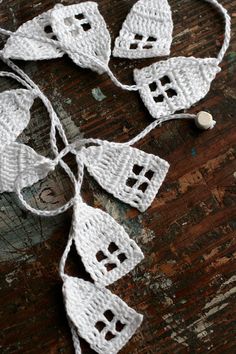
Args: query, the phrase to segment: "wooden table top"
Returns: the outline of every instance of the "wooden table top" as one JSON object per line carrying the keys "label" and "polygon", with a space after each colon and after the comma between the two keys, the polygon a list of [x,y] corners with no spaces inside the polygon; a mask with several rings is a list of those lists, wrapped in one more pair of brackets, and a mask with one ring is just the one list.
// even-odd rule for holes
{"label": "wooden table top", "polygon": [[[155,154],[167,160],[171,166],[169,173],[157,197],[151,207],[143,214],[114,199],[100,188],[86,173],[83,194],[90,205],[104,209],[126,228],[131,237],[139,244],[145,255],[145,260],[128,275],[109,288],[144,316],[143,324],[127,346],[122,350],[121,354],[194,353],[236,353],[236,179],[236,149],[235,110],[236,92],[235,88],[236,44],[234,32],[232,42],[221,66],[223,71],[216,78],[208,95],[189,112],[194,113],[204,110],[210,111],[218,124],[212,131],[199,131],[193,123],[186,121],[170,122],[156,129],[136,146],[147,152]],[[72,341],[65,314],[58,271],[58,264],[67,240],[71,219],[71,211],[55,218],[39,218],[21,209],[15,195],[6,193],[0,195],[0,250],[1,272],[0,288],[1,316],[1,353],[62,353],[69,354],[73,353]],[[40,87],[52,102],[61,120],[70,141],[79,136],[100,138],[124,143],[153,121],[136,92],[125,92],[114,86],[107,75],[100,76],[88,70],[79,69],[67,56],[56,60],[37,62],[19,62],[19,64]],[[224,26],[222,19],[211,6],[203,1],[191,0],[170,0],[175,27],[171,56],[186,56],[207,57],[216,55],[222,43]],[[28,201],[39,208],[54,208],[64,203],[72,194],[72,187],[62,170],[58,169],[45,180],[28,189],[25,195]],[[58,1],[48,0],[3,0],[0,4],[0,23],[5,29],[15,30],[24,22],[51,8]],[[37,100],[33,106],[31,123],[19,139],[46,156],[50,156],[49,141],[49,119],[41,103]],[[134,0],[99,0],[98,4],[114,40]],[[111,58],[111,68],[123,83],[132,83],[132,72],[135,67],[141,68],[160,59],[129,60]],[[76,253],[72,252],[68,270],[80,276],[84,275],[83,267]],[[232,16],[234,31],[236,18],[236,0],[221,0]],[[13,81],[1,79],[1,90],[18,87]],[[84,354],[92,353],[87,344],[83,342]],[[66,5],[73,4],[72,0],[60,2]],[[75,161],[70,157],[68,161],[73,165]]]}

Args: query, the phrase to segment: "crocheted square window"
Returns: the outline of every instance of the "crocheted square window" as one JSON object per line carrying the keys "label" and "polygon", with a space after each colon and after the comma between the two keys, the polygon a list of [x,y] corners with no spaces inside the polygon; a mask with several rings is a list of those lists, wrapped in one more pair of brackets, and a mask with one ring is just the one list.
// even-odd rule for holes
{"label": "crocheted square window", "polygon": [[77,22],[78,20],[79,22],[79,23],[85,32],[90,30],[91,29],[91,25],[88,20],[84,15],[85,14],[82,13],[78,14],[74,16]]}
{"label": "crocheted square window", "polygon": [[118,267],[120,263],[124,263],[127,259],[127,257],[125,253],[121,252],[119,248],[116,244],[115,242],[111,242],[105,251],[106,252],[101,251],[97,252],[96,257],[98,262],[104,266],[106,268],[107,272],[109,272]]}
{"label": "crocheted square window", "polygon": [[149,88],[152,95],[153,99],[155,102],[156,103],[161,103],[167,100],[169,101],[173,97],[177,96],[177,92],[176,91],[173,87],[170,77],[168,75],[164,75],[157,80],[149,84]]}
{"label": "crocheted square window", "polygon": [[71,17],[66,17],[64,20],[64,22],[66,26],[70,26],[77,27],[78,24],[85,32],[90,30],[92,28],[90,23],[83,13],[79,13]]}
{"label": "crocheted square window", "polygon": [[145,193],[154,175],[154,171],[147,169],[145,169],[145,167],[137,165],[135,165],[133,166],[132,175],[127,180],[126,185],[132,189],[133,188],[142,192]]}
{"label": "crocheted square window", "polygon": [[100,320],[96,322],[95,327],[99,333],[103,334],[106,341],[109,341],[116,337],[117,335],[123,331],[126,326],[126,324],[121,322],[119,318],[111,311],[113,310],[107,309],[103,314],[103,318]]}
{"label": "crocheted square window", "polygon": [[154,45],[154,43],[158,40],[154,37],[150,36],[149,37],[138,34],[134,34],[133,39],[130,45],[130,49],[132,50],[138,49],[142,50],[143,49],[152,49]]}
{"label": "crocheted square window", "polygon": [[51,26],[52,25],[47,24],[49,25],[47,25],[44,27],[44,31],[47,35],[47,37],[54,40],[58,40],[56,36],[54,35],[53,30]]}

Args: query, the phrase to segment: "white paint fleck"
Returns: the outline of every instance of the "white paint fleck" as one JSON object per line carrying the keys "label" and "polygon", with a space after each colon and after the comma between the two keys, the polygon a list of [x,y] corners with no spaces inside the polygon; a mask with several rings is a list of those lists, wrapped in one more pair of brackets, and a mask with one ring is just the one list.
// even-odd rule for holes
{"label": "white paint fleck", "polygon": [[186,326],[183,318],[176,320],[173,316],[173,314],[169,313],[162,318],[167,323],[167,329],[171,330],[171,338],[180,344],[184,346],[188,347],[187,339],[188,339],[184,333],[186,331],[195,333],[195,334],[199,340],[205,343],[209,343],[208,346],[209,350],[214,347],[211,341],[210,335],[214,332],[211,328],[215,323],[209,319],[217,313],[221,311],[229,305],[229,303],[224,301],[236,293],[236,286],[224,292],[222,288],[235,282],[236,282],[236,275],[234,275],[220,286],[215,296],[212,300],[205,304],[203,310],[203,314],[197,320],[190,324],[191,325]]}
{"label": "white paint fleck", "polygon": [[15,270],[11,272],[6,275],[5,279],[8,284],[11,285],[11,283],[15,281],[16,279],[17,281],[17,275],[16,277],[17,271],[18,270]]}
{"label": "white paint fleck", "polygon": [[220,303],[224,301],[236,293],[236,287],[233,287],[224,293],[221,292],[222,288],[227,285],[231,284],[234,282],[236,282],[236,275],[233,276],[222,284],[215,297],[209,302],[205,305],[204,309],[207,309]]}
{"label": "white paint fleck", "polygon": [[70,105],[72,102],[71,98],[67,98],[63,100],[65,101],[64,102],[68,105]]}
{"label": "white paint fleck", "polygon": [[34,9],[35,8],[42,5],[42,2],[40,2],[38,3],[33,5]]}
{"label": "white paint fleck", "polygon": [[9,7],[10,12],[12,17],[13,23],[16,27],[17,26],[17,22],[13,8]]}
{"label": "white paint fleck", "polygon": [[236,275],[233,276],[222,284],[221,287],[221,288],[226,285],[230,284],[234,282],[236,282]]}
{"label": "white paint fleck", "polygon": [[142,244],[147,244],[152,241],[155,237],[155,235],[154,231],[146,228],[145,227],[142,231],[140,236],[139,239],[140,240]]}
{"label": "white paint fleck", "polygon": [[207,337],[209,333],[208,329],[212,326],[213,322],[209,321],[208,318],[221,311],[226,307],[228,306],[228,302],[224,301],[236,293],[236,287],[234,287],[227,291],[223,293],[221,292],[223,287],[232,283],[236,281],[236,276],[232,276],[229,280],[225,281],[220,287],[216,294],[216,296],[204,306],[203,310],[209,310],[203,314],[198,320],[194,322],[190,325],[188,327],[189,331],[191,329],[196,333],[198,338],[202,340]]}
{"label": "white paint fleck", "polygon": [[165,299],[165,305],[167,306],[171,306],[175,303],[174,302],[170,297],[166,296],[165,295],[164,301]]}
{"label": "white paint fleck", "polygon": [[181,325],[181,321],[175,320],[174,321],[173,314],[169,313],[169,314],[163,316],[163,320],[166,322],[168,331],[169,330],[171,330],[171,338],[178,343],[186,347],[190,346],[187,343],[187,337],[182,335],[183,330],[179,330],[179,328]]}
{"label": "white paint fleck", "polygon": [[92,95],[95,99],[96,100],[100,102],[104,100],[106,97],[103,93],[101,89],[99,88],[95,88],[91,90],[92,94]]}

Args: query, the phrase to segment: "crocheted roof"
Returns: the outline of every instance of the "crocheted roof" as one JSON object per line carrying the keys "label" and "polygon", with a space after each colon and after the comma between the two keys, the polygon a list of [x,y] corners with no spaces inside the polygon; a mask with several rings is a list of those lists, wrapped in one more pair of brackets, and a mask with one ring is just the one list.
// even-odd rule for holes
{"label": "crocheted roof", "polygon": [[54,9],[51,9],[30,20],[25,23],[18,28],[14,35],[11,36],[7,41],[3,49],[3,57],[8,58],[26,60],[40,60],[58,58],[64,56],[64,51],[58,46],[42,41],[27,38],[28,35],[38,37],[44,39],[56,39],[51,27],[51,15]]}
{"label": "crocheted roof", "polygon": [[131,59],[148,58],[169,55],[172,41],[173,24],[171,10],[167,0],[139,0],[134,4],[123,25],[118,37],[115,42],[115,46],[112,54],[117,57],[122,57]]}
{"label": "crocheted roof", "polygon": [[26,60],[37,60],[58,58],[67,53],[75,63],[83,68],[89,68],[101,74],[105,71],[111,55],[111,44],[110,35],[107,29],[106,24],[98,9],[97,3],[93,2],[86,2],[75,5],[65,6],[58,4],[52,9],[23,24],[8,40],[3,49],[3,57],[8,58]]}
{"label": "crocheted roof", "polygon": [[93,2],[85,2],[77,5],[65,6],[58,6],[51,12],[51,22],[53,31],[60,42],[60,44],[75,63],[84,68],[89,68],[100,73],[106,71],[101,66],[97,64],[97,59],[103,64],[107,65],[109,61],[111,52],[110,45],[110,35],[107,29],[106,24],[98,9],[97,3]]}
{"label": "crocheted roof", "polygon": [[[10,36],[0,56],[3,61],[17,74],[1,71],[0,76],[13,78],[26,88],[0,92],[0,193],[15,191],[23,207],[39,216],[53,216],[63,212],[73,206],[74,210],[72,225],[68,241],[60,262],[60,275],[63,282],[63,292],[67,314],[73,338],[76,354],[81,354],[80,337],[83,337],[96,352],[102,354],[116,354],[128,341],[142,322],[142,316],[132,309],[117,296],[105,288],[134,269],[144,256],[140,248],[128,235],[124,228],[104,211],[90,207],[84,203],[81,193],[85,167],[101,187],[118,199],[144,212],[151,205],[168,172],[169,164],[165,160],[132,147],[161,123],[168,120],[181,118],[194,119],[198,127],[205,129],[213,129],[215,122],[209,113],[201,112],[197,115],[183,114],[170,115],[179,110],[189,108],[208,93],[212,81],[220,70],[219,65],[229,45],[230,37],[230,18],[225,9],[215,0],[206,0],[215,6],[224,16],[226,22],[224,43],[217,58],[200,59],[179,57],[153,64],[145,68],[133,71],[137,85],[123,85],[114,75],[108,66],[110,55],[110,34],[95,2],[87,2],[66,6],[60,4],[20,26],[16,32],[0,29],[0,33]],[[25,73],[7,58],[30,60],[51,59],[61,57],[66,52],[77,65],[100,73],[106,72],[117,86],[128,91],[139,91],[143,101],[150,113],[156,120],[130,141],[125,143],[114,143],[97,139],[78,139],[70,144],[60,120],[48,99]],[[141,0],[136,2],[126,19],[116,40],[113,55],[130,58],[144,58],[169,54],[173,27],[171,12],[167,0]],[[75,194],[66,204],[54,210],[38,210],[29,205],[22,194],[22,189],[29,186],[46,177],[59,163],[73,183]],[[27,145],[15,141],[30,122],[30,109],[36,97],[41,99],[47,110],[51,121],[50,141],[54,159],[50,159],[40,155]],[[91,276],[93,283],[68,276],[65,272],[65,266],[73,243],[87,271]],[[76,156],[78,173],[76,176],[63,159],[70,152]],[[65,146],[62,151],[58,152],[57,131]]]}

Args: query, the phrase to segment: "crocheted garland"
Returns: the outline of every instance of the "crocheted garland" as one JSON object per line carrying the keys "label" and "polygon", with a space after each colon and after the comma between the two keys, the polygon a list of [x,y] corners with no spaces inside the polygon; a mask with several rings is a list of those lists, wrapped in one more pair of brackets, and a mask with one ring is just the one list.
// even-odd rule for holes
{"label": "crocheted garland", "polygon": [[[143,212],[150,206],[164,180],[169,168],[169,163],[160,158],[131,147],[164,121],[175,119],[194,119],[200,129],[212,129],[215,124],[211,115],[201,111],[197,116],[188,114],[172,114],[179,110],[188,108],[205,96],[209,90],[212,81],[220,70],[219,66],[229,45],[230,39],[230,18],[225,9],[215,0],[205,0],[217,8],[224,16],[226,24],[225,41],[217,58],[200,59],[179,57],[153,64],[149,67],[134,71],[134,77],[137,85],[129,86],[120,83],[108,67],[111,53],[111,39],[104,20],[95,2],[85,2],[77,5],[65,6],[60,4],[20,26],[15,33],[0,28],[0,33],[10,36],[0,54],[1,59],[17,74],[9,72],[0,72],[0,76],[12,77],[26,88],[6,91],[0,94],[0,192],[16,192],[22,206],[36,215],[45,216],[57,215],[72,207],[74,211],[72,225],[67,245],[60,262],[60,275],[63,282],[63,293],[68,320],[71,330],[76,354],[81,353],[79,337],[83,337],[98,354],[115,354],[125,345],[140,325],[143,317],[105,288],[131,271],[144,257],[140,248],[128,235],[124,229],[108,214],[85,204],[81,195],[81,189],[85,167],[100,186],[115,197]],[[89,68],[101,74],[106,72],[115,84],[125,90],[139,91],[144,103],[151,114],[156,120],[129,142],[121,144],[95,139],[78,139],[73,144],[69,144],[61,123],[50,102],[31,79],[9,59],[38,60],[60,58],[66,53],[78,65],[84,68]],[[113,51],[114,56],[133,58],[145,58],[169,54],[172,37],[173,26],[171,10],[166,0],[139,0],[132,8],[123,25]],[[47,176],[59,163],[66,172],[74,185],[75,196],[63,206],[53,211],[43,211],[32,208],[24,199],[22,189],[30,186]],[[49,159],[42,156],[26,145],[16,142],[17,138],[30,122],[30,110],[35,98],[40,98],[47,109],[51,122],[50,142],[55,158]],[[65,265],[73,242],[94,284],[69,276],[65,273]],[[78,167],[78,176],[73,173],[63,158],[69,151],[75,155]],[[58,152],[56,136],[57,131],[66,147]]]}

